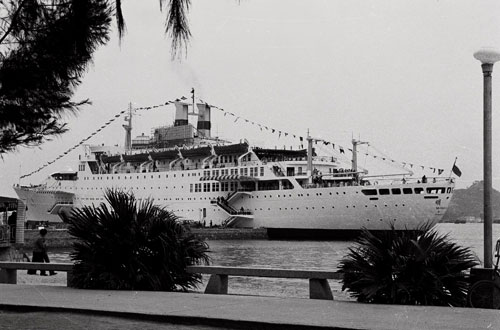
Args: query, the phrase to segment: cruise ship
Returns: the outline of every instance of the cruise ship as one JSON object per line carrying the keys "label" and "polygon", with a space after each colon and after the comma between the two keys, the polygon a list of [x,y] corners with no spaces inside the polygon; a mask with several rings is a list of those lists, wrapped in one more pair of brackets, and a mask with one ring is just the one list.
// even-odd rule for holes
{"label": "cruise ship", "polygon": [[[307,137],[307,148],[291,149],[272,149],[254,146],[245,140],[234,143],[211,137],[211,108],[207,103],[189,104],[181,100],[175,100],[175,120],[173,124],[152,129],[151,136],[142,136],[132,139],[132,110],[125,119],[125,147],[98,145],[81,145],[77,170],[61,171],[51,174],[42,184],[26,186],[17,185],[13,188],[26,206],[26,221],[61,222],[61,216],[75,207],[98,205],[105,202],[104,193],[110,188],[131,192],[140,200],[148,198],[172,211],[183,220],[198,222],[202,225],[245,228],[266,228],[270,238],[350,238],[364,228],[376,231],[389,229],[393,224],[397,230],[413,230],[425,223],[432,225],[440,221],[447,209],[454,190],[453,177],[412,178],[411,173],[405,176],[399,175],[369,176],[367,170],[357,168],[358,146],[363,142],[352,139],[352,164],[345,166],[334,156],[320,156],[314,149],[315,138]],[[197,116],[196,127],[188,121],[189,116]]]}

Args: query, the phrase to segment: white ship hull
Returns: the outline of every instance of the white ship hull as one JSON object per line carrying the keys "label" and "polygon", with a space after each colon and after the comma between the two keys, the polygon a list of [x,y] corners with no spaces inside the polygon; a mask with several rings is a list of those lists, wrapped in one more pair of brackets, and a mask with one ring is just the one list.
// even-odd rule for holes
{"label": "white ship hull", "polygon": [[[330,230],[347,232],[364,228],[372,230],[389,230],[391,222],[398,229],[416,229],[424,223],[435,224],[441,219],[447,208],[453,192],[453,183],[449,181],[442,181],[437,183],[416,183],[361,186],[349,186],[310,188],[296,187],[284,190],[243,191],[234,193],[230,200],[230,204],[234,210],[244,209],[250,211],[251,215],[235,215],[231,224],[235,227],[240,227],[303,230]],[[106,189],[113,188],[133,192],[138,200],[151,198],[158,204],[167,208],[183,219],[197,221],[210,225],[221,225],[232,217],[216,202],[219,197],[227,198],[229,192],[190,192],[190,185],[200,182],[204,171],[178,171],[166,173],[116,174],[93,175],[81,180],[62,182],[48,182],[46,186],[37,188],[15,187],[20,199],[24,200],[28,207],[26,220],[60,222],[59,211],[66,211],[69,205],[76,207],[98,205],[104,201],[104,193]],[[211,186],[219,182],[215,180],[201,181]],[[388,190],[390,194],[380,195],[380,189]],[[404,188],[412,194],[403,194]],[[415,193],[415,187],[423,193]],[[376,190],[377,195],[370,195]],[[364,193],[370,191],[369,195]]]}

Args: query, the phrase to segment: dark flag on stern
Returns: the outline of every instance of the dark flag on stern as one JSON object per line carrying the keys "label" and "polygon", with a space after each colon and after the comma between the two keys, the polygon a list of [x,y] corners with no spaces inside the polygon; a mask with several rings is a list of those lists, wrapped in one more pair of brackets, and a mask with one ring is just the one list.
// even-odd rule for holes
{"label": "dark flag on stern", "polygon": [[452,171],[457,177],[461,177],[462,173],[460,169],[456,166],[456,159],[453,165],[452,170]]}

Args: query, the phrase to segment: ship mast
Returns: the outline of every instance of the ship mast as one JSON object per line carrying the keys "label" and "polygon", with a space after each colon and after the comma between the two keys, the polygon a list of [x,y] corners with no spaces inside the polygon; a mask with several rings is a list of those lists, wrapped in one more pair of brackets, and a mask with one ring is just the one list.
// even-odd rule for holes
{"label": "ship mast", "polygon": [[358,183],[359,181],[358,169],[357,158],[357,146],[363,144],[368,144],[368,142],[363,142],[359,140],[352,139],[353,149],[352,154],[353,152],[352,159],[352,170],[355,176],[355,179]]}
{"label": "ship mast", "polygon": [[125,117],[126,124],[121,125],[125,130],[125,142],[124,146],[126,152],[131,150],[132,148],[132,142],[131,144],[132,136],[132,103],[129,103],[129,112],[128,116]]}
{"label": "ship mast", "polygon": [[307,135],[308,146],[307,153],[307,169],[308,183],[311,184],[312,184],[312,158],[313,150],[312,143],[313,145],[313,140],[309,134],[309,130],[308,128]]}

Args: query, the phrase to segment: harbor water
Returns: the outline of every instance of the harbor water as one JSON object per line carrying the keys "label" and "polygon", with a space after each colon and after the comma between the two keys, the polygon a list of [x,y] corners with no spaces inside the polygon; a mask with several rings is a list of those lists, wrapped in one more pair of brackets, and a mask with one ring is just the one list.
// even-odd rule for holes
{"label": "harbor water", "polygon": [[[348,248],[353,245],[351,241],[292,241],[270,240],[215,240],[208,241],[212,265],[248,267],[260,267],[294,269],[336,270],[338,263],[347,252]],[[229,294],[235,294],[297,297],[308,298],[308,281],[300,279],[283,279],[239,277],[229,277]],[[443,224],[437,224],[437,229],[440,233],[448,234],[451,239],[462,246],[471,248],[481,262],[483,258],[483,224],[479,223],[455,224]],[[68,250],[50,252],[51,262],[71,262]],[[336,299],[343,300],[349,300],[347,293],[341,291],[341,285],[339,281],[330,281],[330,285]],[[500,237],[500,224],[493,224],[494,241]],[[202,291],[209,277],[204,277],[204,283],[197,289]],[[60,284],[65,285],[64,278]]]}

